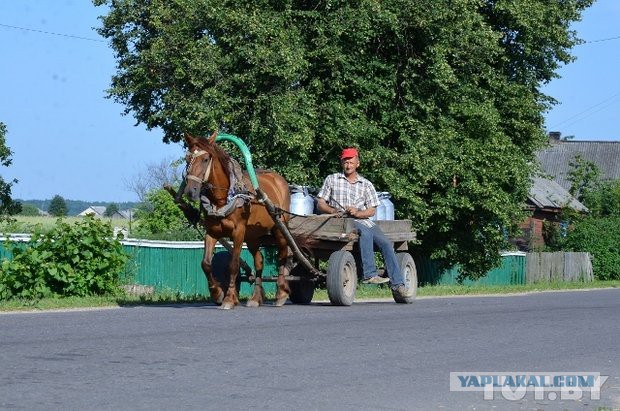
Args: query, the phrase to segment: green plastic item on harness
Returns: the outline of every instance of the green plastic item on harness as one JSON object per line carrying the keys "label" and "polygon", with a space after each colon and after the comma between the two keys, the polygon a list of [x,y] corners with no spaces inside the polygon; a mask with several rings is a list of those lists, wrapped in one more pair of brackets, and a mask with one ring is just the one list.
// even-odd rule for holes
{"label": "green plastic item on harness", "polygon": [[238,147],[241,152],[243,156],[247,172],[249,176],[251,184],[256,191],[260,187],[256,176],[250,152],[246,144],[238,137],[234,135],[225,133],[219,133],[215,140],[216,142],[224,140],[225,141],[229,141],[233,143]]}
{"label": "green plastic item on harness", "polygon": [[[234,135],[226,133],[220,133],[216,138],[215,142],[222,141],[229,141],[235,144],[239,149],[242,153],[247,172],[249,176],[251,184],[256,191],[260,187],[256,175],[252,161],[251,154],[246,144],[238,137]],[[182,179],[177,196],[177,201],[181,197],[187,183],[185,179]]]}

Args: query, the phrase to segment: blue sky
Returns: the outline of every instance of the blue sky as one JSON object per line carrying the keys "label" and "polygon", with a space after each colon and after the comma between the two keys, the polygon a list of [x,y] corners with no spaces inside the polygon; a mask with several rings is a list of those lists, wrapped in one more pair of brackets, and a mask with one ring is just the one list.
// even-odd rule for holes
{"label": "blue sky", "polygon": [[575,47],[572,53],[578,60],[558,70],[561,78],[553,80],[550,84],[543,88],[543,92],[553,97],[560,102],[546,116],[547,131],[561,131],[563,136],[573,136],[578,140],[620,141],[620,128],[618,122],[618,112],[620,108],[620,79],[618,72],[620,59],[620,0],[599,0],[583,14],[583,20],[572,26],[586,43]]}
{"label": "blue sky", "polygon": [[[161,141],[162,133],[158,130],[148,131],[142,126],[136,126],[133,117],[120,115],[125,108],[104,97],[116,67],[112,52],[92,28],[99,26],[98,16],[106,11],[95,7],[87,0],[0,0],[0,91],[0,119],[8,128],[7,143],[13,152],[13,164],[9,169],[0,169],[3,178],[18,178],[20,182],[13,186],[13,197],[23,199],[48,199],[57,194],[72,200],[120,202],[137,200],[137,196],[126,188],[124,181],[143,171],[147,164],[181,156],[183,151],[181,145],[166,145]],[[616,71],[620,61],[620,38],[598,42],[620,36],[620,0],[599,0],[574,27],[585,41],[597,41],[576,47],[573,53],[578,57],[577,61],[560,69],[561,76],[542,89],[561,102],[547,116],[547,128],[581,140],[620,140],[620,131],[615,117],[620,105],[620,80]]]}

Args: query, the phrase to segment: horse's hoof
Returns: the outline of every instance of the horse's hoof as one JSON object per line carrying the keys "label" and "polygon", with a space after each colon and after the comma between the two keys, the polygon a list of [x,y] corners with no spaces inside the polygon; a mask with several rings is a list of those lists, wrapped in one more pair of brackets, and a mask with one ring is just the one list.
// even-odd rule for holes
{"label": "horse's hoof", "polygon": [[221,291],[220,293],[216,294],[216,297],[213,297],[213,293],[211,294],[212,296],[212,301],[217,305],[221,305],[224,299],[224,295]]}
{"label": "horse's hoof", "polygon": [[274,303],[274,306],[279,307],[280,307],[284,306],[288,298],[289,297],[285,297],[277,299],[276,300]]}
{"label": "horse's hoof", "polygon": [[252,300],[248,300],[245,307],[256,308],[260,306],[260,303],[258,301]]}
{"label": "horse's hoof", "polygon": [[232,303],[224,303],[218,308],[224,310],[228,310],[233,309],[235,305]]}

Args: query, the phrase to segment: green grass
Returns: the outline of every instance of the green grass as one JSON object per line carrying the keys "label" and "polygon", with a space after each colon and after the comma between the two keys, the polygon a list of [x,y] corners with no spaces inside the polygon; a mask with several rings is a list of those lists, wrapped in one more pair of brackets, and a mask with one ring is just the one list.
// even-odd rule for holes
{"label": "green grass", "polygon": [[[489,285],[465,286],[467,285],[438,285],[418,287],[417,297],[429,297],[452,296],[466,295],[505,294],[537,292],[542,291],[565,290],[578,289],[620,287],[620,280],[612,281],[594,281],[589,283],[577,282],[565,282],[543,283],[520,285],[499,285],[495,286]],[[356,299],[371,298],[391,298],[391,292],[388,286],[383,286],[359,285],[356,294]],[[315,290],[314,300],[328,300],[327,290]]]}
{"label": "green grass", "polygon": [[[18,300],[0,301],[0,311],[15,311],[110,307],[134,305],[164,304],[205,303],[210,300],[204,296],[186,296],[172,292],[165,292],[146,297],[128,296],[88,297],[74,297],[50,299],[43,299],[35,301],[25,300]],[[418,297],[472,295],[490,294],[495,295],[546,291],[620,287],[620,279],[611,281],[596,281],[589,283],[545,283],[522,285],[500,286],[461,286],[457,285],[441,286],[425,286],[418,289]],[[356,293],[356,300],[382,298],[391,299],[391,293],[388,287],[380,286],[360,285]],[[327,291],[320,289],[315,291],[314,301],[328,301]],[[273,300],[274,295],[267,295],[268,299]]]}

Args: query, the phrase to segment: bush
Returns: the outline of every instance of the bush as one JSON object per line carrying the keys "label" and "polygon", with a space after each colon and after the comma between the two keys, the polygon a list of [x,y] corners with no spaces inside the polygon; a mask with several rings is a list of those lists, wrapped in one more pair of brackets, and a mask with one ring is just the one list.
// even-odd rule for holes
{"label": "bush", "polygon": [[609,280],[620,279],[620,216],[603,218],[589,217],[575,222],[565,241],[565,249],[573,251],[580,251],[589,252],[592,256],[593,271],[597,280]]}
{"label": "bush", "polygon": [[114,239],[111,225],[89,216],[82,221],[71,225],[59,219],[53,229],[45,234],[38,230],[33,233],[30,242],[24,243],[7,242],[5,246],[13,255],[12,259],[4,259],[0,268],[0,299],[19,298],[35,299],[46,297],[102,295],[118,293],[119,289],[119,274],[123,271],[127,258],[120,243]]}
{"label": "bush", "polygon": [[20,212],[19,215],[26,216],[40,216],[41,213],[37,207],[31,204],[26,204],[24,203]]}
{"label": "bush", "polygon": [[137,228],[132,231],[132,236],[148,239],[165,240],[200,240],[203,238],[199,231],[189,225],[189,222],[172,198],[169,193],[162,189],[150,191],[146,196],[148,204],[139,207],[136,214],[137,224]]}

